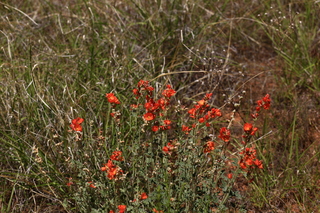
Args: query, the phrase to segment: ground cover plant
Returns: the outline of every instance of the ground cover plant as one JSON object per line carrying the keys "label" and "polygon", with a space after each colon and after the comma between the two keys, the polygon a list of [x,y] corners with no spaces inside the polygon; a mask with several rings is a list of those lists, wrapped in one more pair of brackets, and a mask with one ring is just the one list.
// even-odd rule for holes
{"label": "ground cover plant", "polygon": [[320,97],[319,74],[319,1],[211,1],[199,0],[145,1],[135,0],[113,1],[92,0],[52,1],[12,1],[0,1],[0,99],[0,166],[0,212],[317,212],[320,205],[319,183],[319,109]]}

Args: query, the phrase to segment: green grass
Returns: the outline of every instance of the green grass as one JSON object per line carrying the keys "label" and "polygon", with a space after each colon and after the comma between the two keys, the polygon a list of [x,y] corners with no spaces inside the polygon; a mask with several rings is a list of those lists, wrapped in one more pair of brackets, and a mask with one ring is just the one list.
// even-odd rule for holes
{"label": "green grass", "polygon": [[[265,1],[261,3],[249,1],[208,1],[202,0],[142,1],[138,0],[110,1],[77,0],[71,1],[23,1],[14,0],[0,2],[0,141],[2,154],[0,158],[0,212],[38,212],[49,211],[72,212],[104,212],[117,209],[117,205],[126,204],[128,212],[151,212],[153,208],[167,212],[206,212],[210,209],[225,212],[276,211],[295,212],[317,212],[320,204],[319,191],[319,136],[319,112],[320,84],[318,76],[319,59],[310,53],[319,25],[319,4],[314,1]],[[154,134],[150,129],[152,124],[145,124],[142,118],[144,109],[131,110],[129,106],[137,101],[132,93],[140,79],[150,80],[155,89],[154,97],[158,99],[168,83],[178,92],[171,98],[170,109],[165,116],[173,121],[172,130]],[[272,102],[270,110],[263,113],[254,124],[260,129],[250,142],[256,146],[258,158],[263,161],[264,169],[254,172],[255,181],[250,183],[250,177],[239,168],[236,160],[240,158],[242,126],[245,122],[252,122],[250,115],[256,104],[266,93],[271,94]],[[195,131],[187,136],[181,132],[181,125],[194,122],[181,107],[191,108],[207,93],[213,93],[211,106],[222,110],[223,117],[213,120],[209,129],[199,125],[199,134]],[[122,150],[125,161],[116,163],[128,174],[122,181],[110,181],[100,169],[116,149]],[[160,150],[171,140],[176,140],[180,143],[177,156],[173,160]],[[233,146],[226,146],[218,137],[220,127],[230,125]],[[216,147],[210,159],[204,158],[202,147],[207,139],[213,137]],[[70,124],[75,117],[85,118],[82,135],[71,131]],[[112,91],[122,103],[114,109],[104,96]],[[148,199],[137,202],[129,202],[143,192],[148,192]],[[109,114],[114,111],[121,113],[120,122],[114,120]],[[225,166],[227,160],[233,160],[236,168]],[[234,174],[234,179],[225,178],[230,168]],[[97,188],[90,188],[88,181],[93,181]],[[169,175],[168,168],[175,170],[176,175]],[[70,176],[73,186],[67,186]],[[234,119],[231,123],[233,109]],[[145,143],[152,144],[146,148]]]}

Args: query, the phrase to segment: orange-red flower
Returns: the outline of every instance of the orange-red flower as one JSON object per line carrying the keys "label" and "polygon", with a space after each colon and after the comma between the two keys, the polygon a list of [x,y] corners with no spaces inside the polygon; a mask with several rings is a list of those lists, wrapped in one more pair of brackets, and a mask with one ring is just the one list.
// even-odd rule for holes
{"label": "orange-red flower", "polygon": [[259,100],[255,103],[257,103],[257,106],[255,108],[255,112],[251,114],[251,117],[255,118],[254,119],[258,117],[259,114],[257,113],[260,111],[261,107],[262,107],[267,110],[270,109],[271,99],[270,100],[270,95],[268,94],[266,94],[265,97],[264,97],[260,100]]}
{"label": "orange-red flower", "polygon": [[206,103],[206,101],[205,100],[202,100],[198,101],[198,103],[200,106],[204,106]]}
{"label": "orange-red flower", "polygon": [[118,207],[119,213],[124,213],[126,209],[126,205],[118,205]]}
{"label": "orange-red flower", "polygon": [[263,108],[265,109],[269,109],[270,108],[271,98],[270,100],[270,95],[269,94],[265,94],[267,95],[262,99],[264,103]]}
{"label": "orange-red flower", "polygon": [[172,89],[170,85],[165,86],[168,88],[166,89],[162,92],[162,94],[164,97],[169,98],[173,96],[176,92],[176,91]]}
{"label": "orange-red flower", "polygon": [[232,179],[233,175],[232,173],[228,173],[227,176],[229,179]]}
{"label": "orange-red flower", "polygon": [[152,130],[153,132],[157,132],[159,130],[159,126],[152,126]]}
{"label": "orange-red flower", "polygon": [[69,179],[68,183],[65,185],[70,186],[74,184],[71,180],[72,180],[71,176],[70,178],[66,178]]}
{"label": "orange-red flower", "polygon": [[143,200],[148,198],[148,196],[145,192],[140,195],[140,199]]}
{"label": "orange-red flower", "polygon": [[259,169],[263,169],[263,166],[262,161],[261,161],[257,159],[254,161],[254,163]]}
{"label": "orange-red flower", "polygon": [[163,121],[165,125],[170,125],[172,122],[169,120],[165,120]]}
{"label": "orange-red flower", "polygon": [[249,134],[250,133],[251,133],[253,126],[251,123],[245,123],[243,127],[244,131]]}
{"label": "orange-red flower", "polygon": [[208,153],[214,150],[214,142],[212,141],[208,141],[206,144],[204,149],[204,153]]}
{"label": "orange-red flower", "polygon": [[136,97],[137,100],[141,95],[141,94],[138,89],[134,88],[136,89],[133,89],[133,92]]}
{"label": "orange-red flower", "polygon": [[222,139],[223,141],[228,142],[229,142],[231,133],[230,134],[230,130],[225,127],[222,127],[220,130],[220,135],[218,137]]}
{"label": "orange-red flower", "polygon": [[250,123],[245,123],[243,128],[245,133],[247,134],[254,135],[258,129],[257,127],[252,127],[254,126]]}
{"label": "orange-red flower", "polygon": [[240,152],[240,154],[243,154],[243,158],[241,160],[240,158],[239,164],[242,169],[253,168],[254,164],[257,168],[262,169],[263,169],[263,166],[262,161],[258,160],[256,157],[256,151],[254,147],[248,148],[250,147],[246,147],[244,151]]}
{"label": "orange-red flower", "polygon": [[169,142],[168,141],[167,146],[164,146],[162,150],[166,153],[169,154],[171,154],[171,150],[172,152],[175,148],[175,146]]}
{"label": "orange-red flower", "polygon": [[207,100],[211,99],[211,98],[213,94],[214,93],[208,93],[206,94],[204,99]]}
{"label": "orange-red flower", "polygon": [[144,87],[148,86],[149,82],[147,81],[141,80],[139,81],[137,86],[140,87],[144,86]]}
{"label": "orange-red flower", "polygon": [[107,177],[111,180],[116,178],[116,176],[117,176],[123,173],[123,172],[120,167],[114,164],[113,165],[112,159],[111,161],[109,158],[108,163],[104,164],[104,166],[99,169],[102,171],[106,171],[107,173]]}
{"label": "orange-red flower", "polygon": [[132,109],[136,109],[140,106],[137,104],[131,104],[130,107]]}
{"label": "orange-red flower", "polygon": [[150,121],[155,119],[155,115],[154,114],[149,112],[150,113],[145,113],[143,117],[146,121]]}
{"label": "orange-red flower", "polygon": [[114,151],[110,157],[111,160],[119,161],[123,161],[122,152],[120,151]]}
{"label": "orange-red flower", "polygon": [[96,187],[91,180],[89,183],[88,181],[89,187],[93,188],[97,188]]}
{"label": "orange-red flower", "polygon": [[154,208],[151,210],[156,213],[163,213],[163,211],[161,210],[157,210]]}
{"label": "orange-red flower", "polygon": [[192,128],[187,127],[189,126],[182,125],[182,131],[186,132],[185,133],[185,134],[189,134],[189,132],[190,132]]}
{"label": "orange-red flower", "polygon": [[71,122],[70,127],[75,131],[80,131],[80,132],[82,131],[82,127],[81,124],[84,120],[84,119],[79,117],[77,118],[72,120],[72,124]]}
{"label": "orange-red flower", "polygon": [[109,103],[120,104],[120,102],[116,96],[112,93],[108,93],[106,94],[106,98],[107,98]]}

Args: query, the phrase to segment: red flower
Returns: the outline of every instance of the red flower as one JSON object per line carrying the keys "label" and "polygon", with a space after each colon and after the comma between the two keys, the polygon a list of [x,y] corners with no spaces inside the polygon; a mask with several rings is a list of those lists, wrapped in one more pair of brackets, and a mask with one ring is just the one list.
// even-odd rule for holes
{"label": "red flower", "polygon": [[228,173],[227,176],[229,179],[232,179],[233,176],[232,173]]}
{"label": "red flower", "polygon": [[155,115],[154,114],[149,112],[150,113],[145,113],[144,116],[143,116],[146,121],[150,121],[155,119]]}
{"label": "red flower", "polygon": [[206,103],[206,101],[205,100],[202,100],[198,101],[198,103],[200,106],[204,106]]}
{"label": "red flower", "polygon": [[113,167],[109,168],[109,170],[107,176],[110,180],[115,179],[115,175],[116,176],[118,172],[118,168],[116,167]]}
{"label": "red flower", "polygon": [[148,198],[148,195],[146,193],[142,193],[140,196],[140,199],[143,200]]}
{"label": "red flower", "polygon": [[262,161],[258,160],[256,157],[256,151],[254,147],[248,148],[247,146],[244,151],[240,152],[240,154],[243,154],[243,158],[239,161],[239,164],[242,169],[249,169],[254,167],[254,164],[257,168],[262,169],[263,169],[263,166]]}
{"label": "red flower", "polygon": [[168,153],[170,151],[169,147],[165,146],[164,146],[162,150],[166,153]]}
{"label": "red flower", "polygon": [[245,123],[243,127],[244,131],[249,134],[251,133],[253,126],[251,123]]}
{"label": "red flower", "polygon": [[152,102],[146,102],[144,105],[145,109],[148,111],[152,111],[154,106]]}
{"label": "red flower", "polygon": [[214,142],[210,141],[209,140],[206,144],[204,151],[204,153],[208,153],[212,151],[213,149],[214,151]]}
{"label": "red flower", "polygon": [[255,119],[260,115],[257,113],[252,113],[251,116],[251,117]]}
{"label": "red flower", "polygon": [[262,99],[264,103],[263,108],[265,109],[269,109],[270,108],[271,98],[270,100],[270,95],[269,94],[265,94],[267,95]]}
{"label": "red flower", "polygon": [[149,82],[148,81],[140,80],[138,83],[138,87],[140,87],[145,86],[143,87],[148,86]]}
{"label": "red flower", "polygon": [[168,144],[167,142],[167,146],[164,146],[162,150],[166,153],[169,154],[171,154],[171,151],[175,149],[175,146],[173,145],[169,142]]}
{"label": "red flower", "polygon": [[211,98],[213,94],[211,93],[207,93],[209,94],[206,94],[204,99],[207,100],[211,99]]}
{"label": "red flower", "polygon": [[212,112],[211,116],[212,118],[216,116],[220,116],[218,117],[222,116],[222,114],[220,110],[221,109],[212,108],[211,111]]}
{"label": "red flower", "polygon": [[225,127],[222,127],[220,130],[220,135],[218,137],[222,139],[223,141],[228,142],[229,142],[231,133],[230,134],[230,130]]}
{"label": "red flower", "polygon": [[251,114],[251,117],[255,119],[259,116],[258,112],[260,111],[261,107],[262,107],[267,110],[268,109],[270,109],[271,99],[270,100],[270,96],[271,95],[267,94],[262,99],[257,101],[257,106],[255,108],[255,112]]}
{"label": "red flower", "polygon": [[163,121],[165,125],[170,125],[172,122],[169,120],[165,120]]}
{"label": "red flower", "polygon": [[170,85],[167,85],[167,89],[165,89],[162,93],[163,96],[167,98],[169,98],[175,94],[176,92],[176,91],[172,89]]}
{"label": "red flower", "polygon": [[119,213],[124,213],[126,209],[126,205],[118,205],[118,207]]}
{"label": "red flower", "polygon": [[199,123],[203,123],[205,120],[205,118],[203,117],[198,119]]}
{"label": "red flower", "polygon": [[110,159],[112,160],[119,161],[123,161],[122,152],[120,151],[114,151],[111,156]]}
{"label": "red flower", "polygon": [[[254,126],[250,123],[245,123],[243,128],[245,133],[247,134],[254,135],[258,129],[259,128],[253,127]],[[247,136],[242,136],[245,137]]]}
{"label": "red flower", "polygon": [[73,182],[69,182],[65,185],[69,186],[73,185]]}
{"label": "red flower", "polygon": [[80,132],[82,131],[82,127],[81,124],[84,120],[84,119],[79,117],[77,118],[72,120],[72,124],[71,122],[70,127],[75,131],[80,131]]}
{"label": "red flower", "polygon": [[191,118],[195,118],[196,114],[196,108],[192,108],[187,112],[189,113]]}
{"label": "red flower", "polygon": [[186,134],[190,134],[188,133],[190,132],[192,128],[187,127],[189,126],[182,125],[182,132],[183,130]]}
{"label": "red flower", "polygon": [[263,169],[263,165],[261,160],[260,162],[257,158],[254,162],[254,163],[259,169]]}
{"label": "red flower", "polygon": [[135,109],[138,108],[139,105],[137,104],[132,104],[130,105],[131,109]]}
{"label": "red flower", "polygon": [[70,186],[74,184],[71,180],[72,180],[71,176],[70,178],[66,178],[69,179],[68,183],[65,185]]}
{"label": "red flower", "polygon": [[116,213],[112,210],[110,210],[109,213]]}
{"label": "red flower", "polygon": [[109,103],[120,104],[120,102],[116,96],[112,93],[108,93],[106,94],[106,98],[107,98]]}
{"label": "red flower", "polygon": [[159,211],[154,208],[151,210],[156,213],[163,213],[162,209],[161,211],[160,209]]}
{"label": "red flower", "polygon": [[123,172],[120,167],[116,166],[118,165],[113,164],[112,160],[109,159],[107,164],[103,165],[105,166],[100,168],[101,171],[105,171],[107,172],[107,176],[110,180],[115,179],[117,175],[122,174]]}
{"label": "red flower", "polygon": [[250,135],[254,135],[258,129],[257,127],[254,127],[250,134]]}
{"label": "red flower", "polygon": [[159,126],[152,126],[152,131],[157,132],[159,130]]}
{"label": "red flower", "polygon": [[89,187],[93,188],[97,188],[96,187],[92,182],[91,180],[90,182],[87,182],[90,184]]}
{"label": "red flower", "polygon": [[139,98],[141,94],[138,89],[134,88],[136,89],[133,89],[133,93],[134,93],[137,99]]}

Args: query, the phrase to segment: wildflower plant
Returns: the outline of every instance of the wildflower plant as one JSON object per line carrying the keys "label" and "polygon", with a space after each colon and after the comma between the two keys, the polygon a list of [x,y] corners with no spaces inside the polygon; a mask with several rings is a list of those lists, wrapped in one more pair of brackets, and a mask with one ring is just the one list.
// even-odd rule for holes
{"label": "wildflower plant", "polygon": [[[85,166],[88,162],[78,159],[74,159],[74,163],[82,168],[81,173],[67,178],[65,185],[70,191],[74,190],[75,204],[82,201],[81,196],[93,198],[82,211],[92,210],[106,212],[124,212],[129,211],[138,212],[191,212],[200,211],[205,212],[225,209],[227,203],[241,201],[241,196],[235,185],[238,179],[245,178],[252,182],[263,166],[263,162],[259,159],[255,141],[258,128],[248,121],[243,123],[243,135],[237,135],[232,132],[232,118],[227,118],[222,108],[211,106],[210,101],[213,93],[207,94],[190,108],[182,107],[174,97],[176,92],[171,85],[165,85],[162,91],[156,91],[149,81],[140,80],[136,87],[132,89],[132,104],[124,107],[115,93],[107,93],[106,97],[110,113],[106,115],[109,121],[106,125],[105,136],[97,136],[96,141],[103,140],[94,145],[94,158],[101,158],[95,161],[100,163],[95,171],[85,172]],[[270,109],[270,96],[266,95],[263,99],[259,100],[251,118],[253,122],[257,119],[261,109]],[[83,130],[81,125],[85,118],[77,118],[71,121],[70,127],[76,133]],[[79,139],[88,143],[87,139],[84,137]]]}

